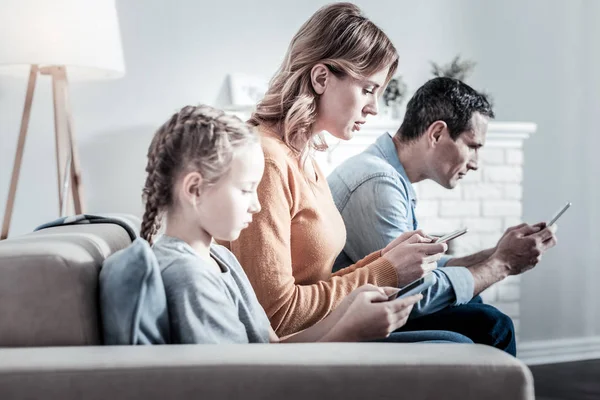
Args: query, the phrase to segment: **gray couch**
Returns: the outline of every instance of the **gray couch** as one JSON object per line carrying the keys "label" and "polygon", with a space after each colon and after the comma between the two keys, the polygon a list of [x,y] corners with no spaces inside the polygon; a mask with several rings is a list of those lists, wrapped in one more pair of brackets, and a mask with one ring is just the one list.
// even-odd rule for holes
{"label": "gray couch", "polygon": [[523,363],[493,348],[477,345],[409,344],[362,343],[356,344],[188,345],[110,347],[101,345],[98,306],[98,274],[103,260],[112,253],[129,245],[130,239],[123,228],[108,223],[51,228],[0,242],[0,399],[99,399],[103,400],[136,399],[144,400],[197,398],[204,399],[368,399],[534,399],[532,374]]}

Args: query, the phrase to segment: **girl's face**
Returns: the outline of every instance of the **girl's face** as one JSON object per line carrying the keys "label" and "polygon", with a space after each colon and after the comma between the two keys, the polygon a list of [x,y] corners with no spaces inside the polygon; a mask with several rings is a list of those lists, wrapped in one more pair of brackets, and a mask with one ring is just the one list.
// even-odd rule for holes
{"label": "girl's face", "polygon": [[195,208],[195,220],[199,227],[215,239],[226,241],[232,241],[238,238],[241,231],[251,223],[252,215],[260,211],[260,205],[257,195],[257,188],[264,170],[264,158],[261,146],[257,143],[236,150],[229,172],[216,183],[201,190]]}
{"label": "girl's face", "polygon": [[348,76],[339,79],[330,71],[323,85],[323,91],[317,99],[317,119],[315,125],[315,133],[324,130],[339,139],[348,140],[352,138],[355,132],[360,131],[361,127],[366,121],[367,114],[376,115],[378,111],[377,100],[383,90],[389,68],[386,67],[370,76],[358,80]]}

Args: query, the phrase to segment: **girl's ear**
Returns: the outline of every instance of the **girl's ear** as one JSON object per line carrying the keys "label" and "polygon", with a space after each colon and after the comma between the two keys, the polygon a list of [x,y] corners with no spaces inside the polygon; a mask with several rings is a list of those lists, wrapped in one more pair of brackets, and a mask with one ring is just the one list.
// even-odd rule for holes
{"label": "girl's ear", "polygon": [[199,172],[190,172],[184,176],[181,187],[181,191],[182,199],[185,203],[189,204],[196,205],[202,189],[203,177]]}

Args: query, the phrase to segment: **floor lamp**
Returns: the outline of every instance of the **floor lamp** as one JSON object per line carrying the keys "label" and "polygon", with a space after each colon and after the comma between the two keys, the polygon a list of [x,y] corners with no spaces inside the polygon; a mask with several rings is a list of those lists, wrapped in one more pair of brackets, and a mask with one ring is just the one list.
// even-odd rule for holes
{"label": "floor lamp", "polygon": [[29,75],[24,106],[0,239],[7,239],[12,216],[36,83],[38,75],[49,75],[52,80],[57,173],[58,177],[59,214],[63,216],[71,195],[76,214],[84,213],[85,207],[80,165],[69,98],[69,81],[84,80],[111,79],[123,76],[125,71],[115,0],[3,0],[0,4],[0,62],[0,74],[18,76]]}

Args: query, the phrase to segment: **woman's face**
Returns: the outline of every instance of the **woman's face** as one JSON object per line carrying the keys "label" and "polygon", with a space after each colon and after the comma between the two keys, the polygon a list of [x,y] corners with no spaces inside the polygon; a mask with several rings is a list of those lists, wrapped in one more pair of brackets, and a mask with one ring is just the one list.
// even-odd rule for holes
{"label": "woman's face", "polygon": [[361,127],[366,121],[367,114],[376,115],[378,111],[377,100],[383,90],[389,68],[386,67],[370,76],[357,80],[349,76],[339,78],[329,71],[323,85],[323,93],[317,98],[317,118],[313,132],[317,133],[325,130],[335,137],[340,139],[347,140],[351,139],[356,131],[360,131]]}

